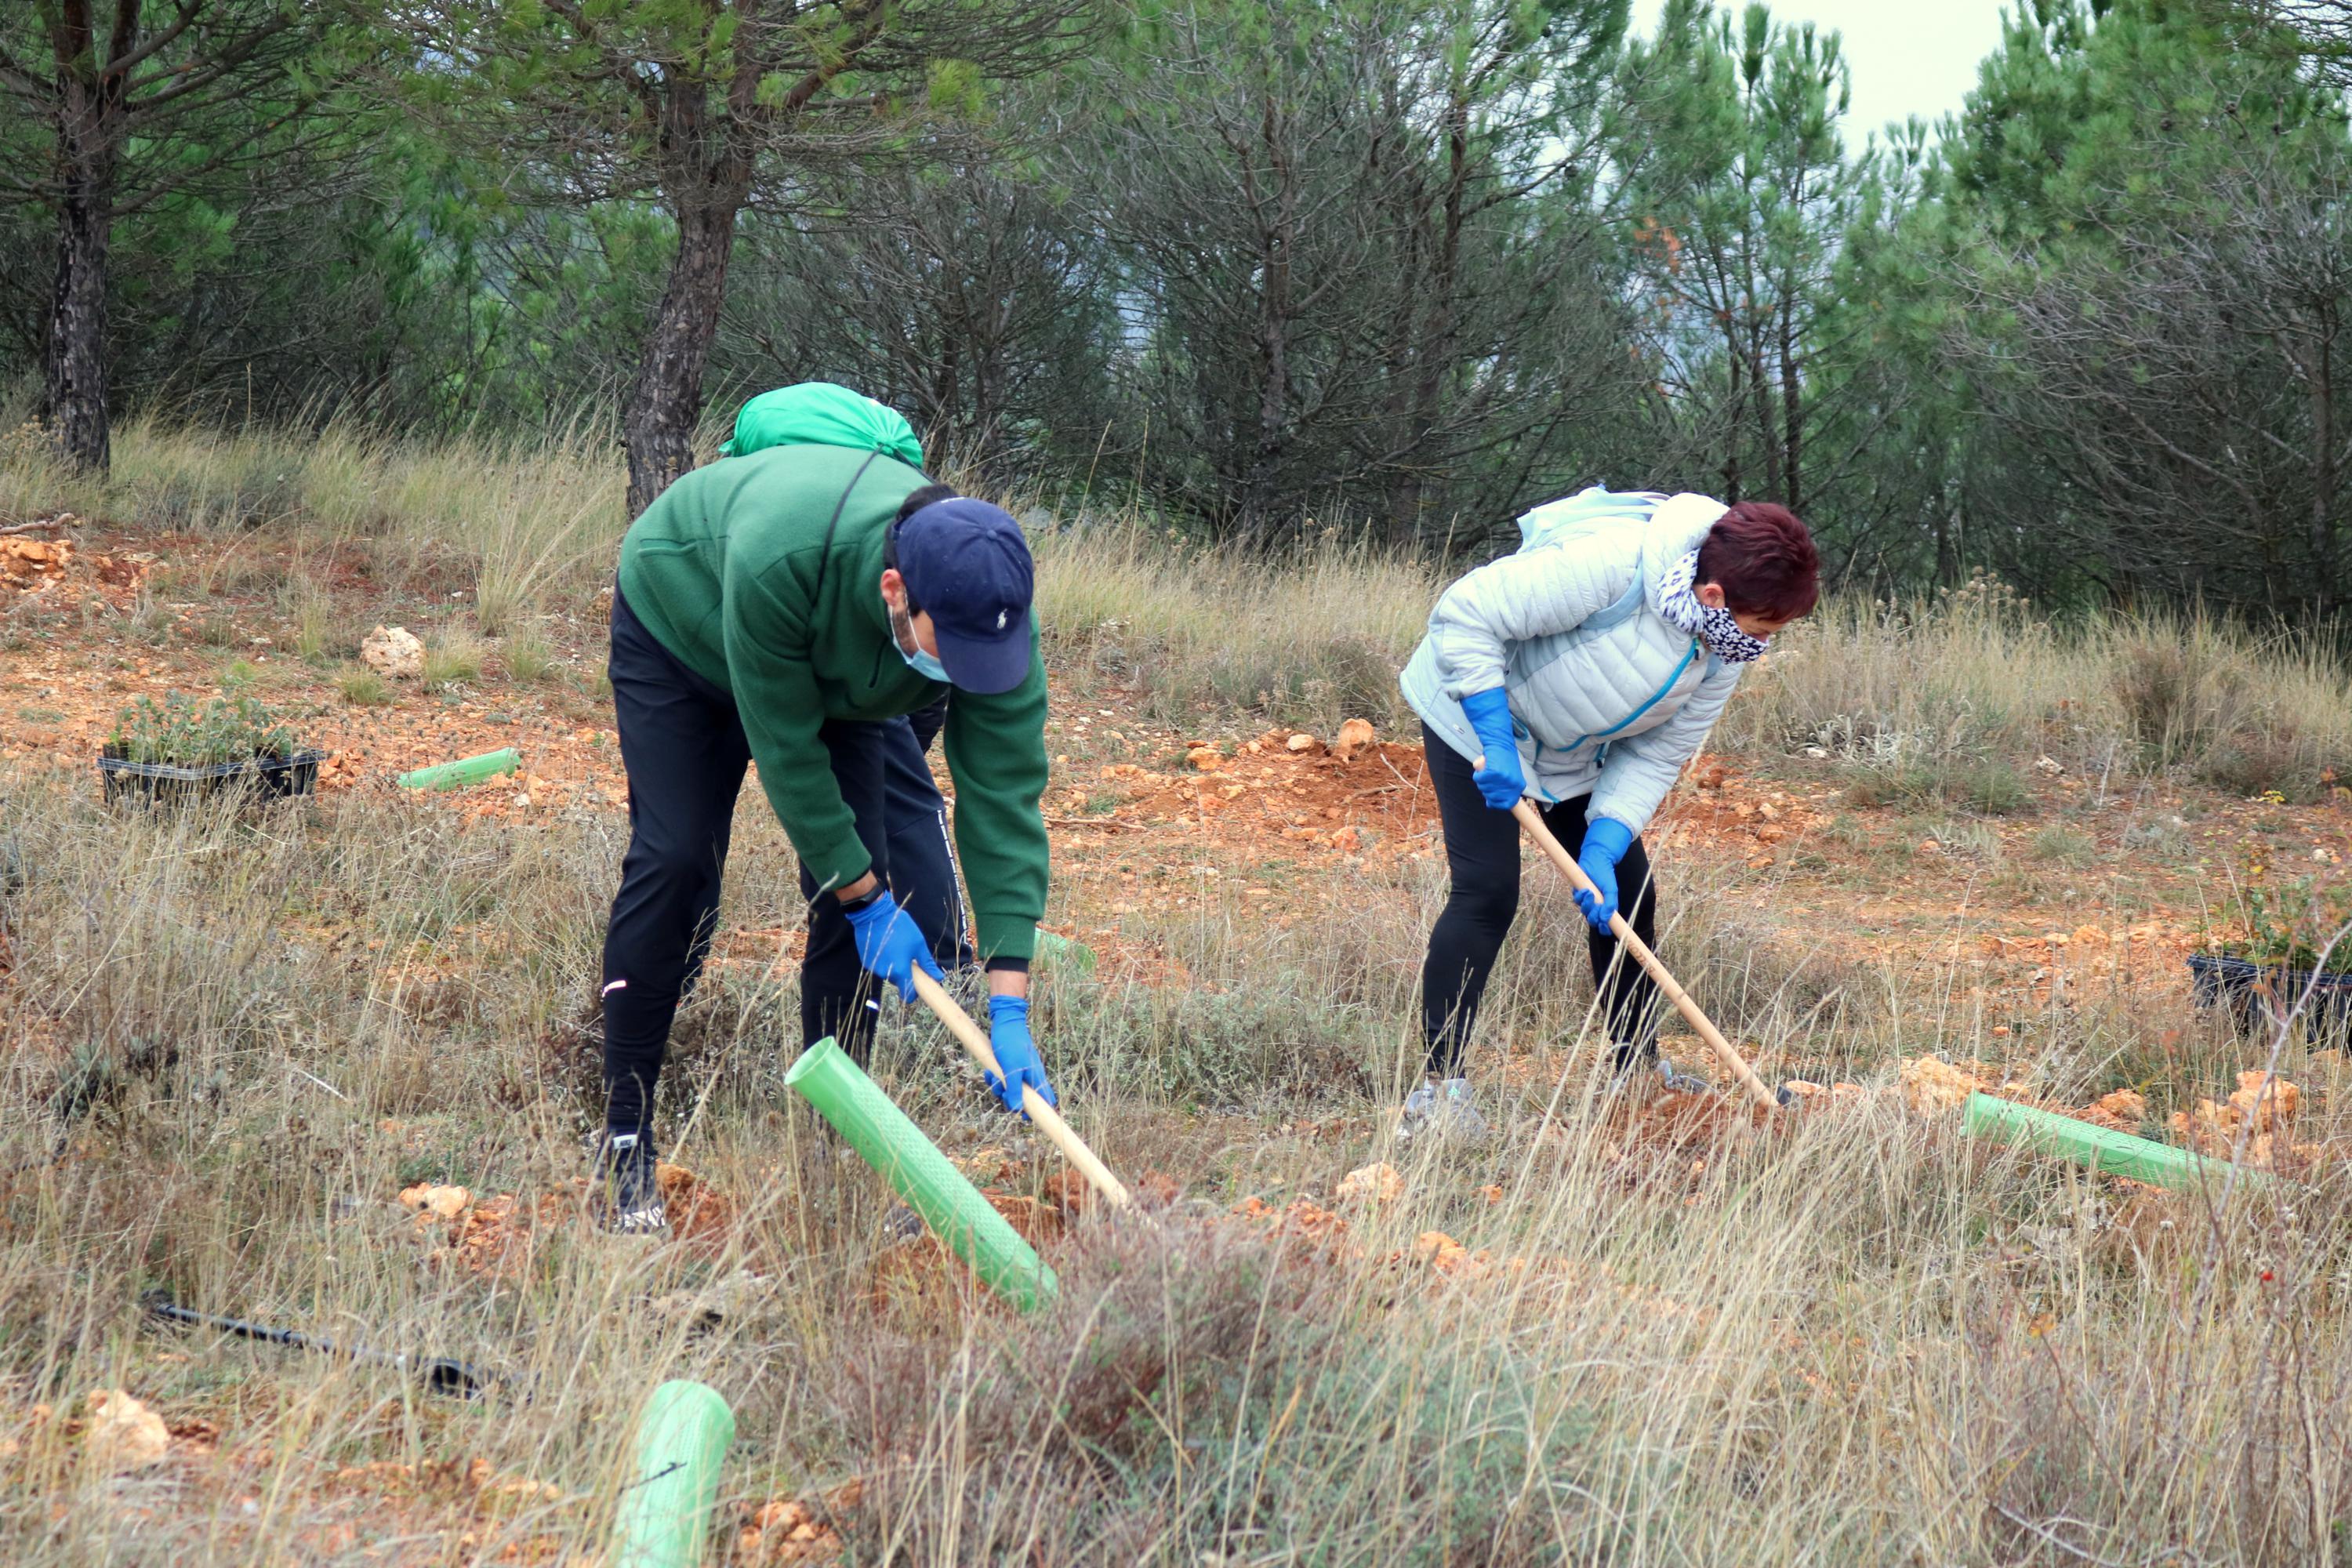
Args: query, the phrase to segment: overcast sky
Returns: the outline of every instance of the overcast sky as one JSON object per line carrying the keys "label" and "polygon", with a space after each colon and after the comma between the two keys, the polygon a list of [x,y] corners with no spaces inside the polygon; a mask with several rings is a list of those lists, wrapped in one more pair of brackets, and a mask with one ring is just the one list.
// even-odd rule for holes
{"label": "overcast sky", "polygon": [[[1916,112],[1930,123],[1959,107],[1964,95],[1976,84],[1978,63],[2000,43],[2001,5],[1996,0],[1778,0],[1770,5],[1776,22],[1814,22],[1818,30],[1842,33],[1853,90],[1844,133],[1848,146],[1858,149],[1866,134]],[[1645,37],[1654,30],[1665,0],[1633,0],[1632,26]]]}

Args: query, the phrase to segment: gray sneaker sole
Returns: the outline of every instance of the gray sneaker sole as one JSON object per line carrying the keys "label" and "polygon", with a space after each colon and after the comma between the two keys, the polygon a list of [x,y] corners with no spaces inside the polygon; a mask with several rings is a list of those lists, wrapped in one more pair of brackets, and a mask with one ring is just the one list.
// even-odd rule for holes
{"label": "gray sneaker sole", "polygon": [[610,1235],[646,1237],[666,1233],[668,1228],[666,1209],[660,1203],[649,1205],[613,1212],[603,1220],[602,1228]]}

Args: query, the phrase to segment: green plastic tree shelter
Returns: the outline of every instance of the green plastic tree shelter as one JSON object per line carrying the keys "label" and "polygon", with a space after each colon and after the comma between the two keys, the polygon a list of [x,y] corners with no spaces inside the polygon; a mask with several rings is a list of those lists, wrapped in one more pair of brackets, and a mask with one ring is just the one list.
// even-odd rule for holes
{"label": "green plastic tree shelter", "polygon": [[[2225,1179],[2232,1169],[2228,1162],[2208,1159],[2188,1151],[2063,1115],[2036,1110],[1979,1092],[1971,1094],[1964,1108],[1964,1131],[1969,1135],[2019,1142],[2031,1148],[2063,1155],[2097,1173],[2120,1176],[2172,1188],[2185,1188]],[[2267,1182],[2267,1173],[2244,1168],[2239,1173],[2249,1182]]]}
{"label": "green plastic tree shelter", "polygon": [[519,752],[509,747],[494,752],[414,771],[399,775],[396,782],[403,787],[416,789],[446,789],[464,786],[514,771],[520,764]]}
{"label": "green plastic tree shelter", "polygon": [[1065,964],[1080,974],[1091,974],[1097,967],[1097,956],[1091,948],[1082,942],[1040,929],[1037,932],[1037,959],[1044,963]]}
{"label": "green plastic tree shelter", "polygon": [[786,1084],[805,1098],[989,1287],[1026,1313],[1055,1300],[1059,1285],[1051,1268],[888,1097],[827,1037],[806,1049],[787,1072]]}
{"label": "green plastic tree shelter", "polygon": [[655,1388],[635,1432],[632,1480],[621,1494],[613,1532],[608,1568],[699,1568],[719,1487],[720,1468],[735,1430],[735,1420],[725,1400],[710,1387],[693,1381],[671,1380]]}

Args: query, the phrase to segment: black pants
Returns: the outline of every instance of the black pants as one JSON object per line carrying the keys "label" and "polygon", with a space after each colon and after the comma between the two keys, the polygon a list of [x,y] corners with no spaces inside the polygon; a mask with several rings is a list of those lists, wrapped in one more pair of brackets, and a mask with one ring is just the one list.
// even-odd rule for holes
{"label": "black pants", "polygon": [[[731,696],[685,666],[644,627],[615,589],[608,668],[628,789],[632,834],[612,910],[603,955],[604,1065],[608,1125],[614,1131],[644,1131],[674,1015],[703,966],[713,935],[733,813],[749,762],[749,746]],[[916,921],[944,966],[952,969],[973,961],[940,797],[923,757],[944,713],[940,710],[878,723],[828,721],[819,732],[875,870]],[[831,1033],[861,1063],[869,1054],[877,1006],[838,901],[803,868],[801,890],[809,902],[810,931],[800,976],[803,1046]]]}
{"label": "black pants", "polygon": [[[1433,928],[1423,975],[1423,1010],[1428,1071],[1442,1077],[1461,1076],[1464,1052],[1487,981],[1517,908],[1520,880],[1520,827],[1513,814],[1489,807],[1475,784],[1473,764],[1424,725],[1425,754],[1442,822],[1451,879],[1448,900]],[[1594,981],[1606,998],[1605,1016],[1622,1060],[1641,1053],[1652,1045],[1659,1012],[1656,985],[1630,957],[1612,967],[1620,951],[1615,938],[1579,920],[1587,938]],[[1642,940],[1654,947],[1656,901],[1644,847],[1637,837],[1618,866],[1621,910]],[[1589,795],[1545,807],[1544,821],[1572,857],[1581,851]]]}

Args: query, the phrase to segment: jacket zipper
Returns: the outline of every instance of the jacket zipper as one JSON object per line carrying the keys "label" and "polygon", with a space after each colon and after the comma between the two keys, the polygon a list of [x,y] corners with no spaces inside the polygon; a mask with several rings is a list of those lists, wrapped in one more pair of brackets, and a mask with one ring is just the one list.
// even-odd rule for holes
{"label": "jacket zipper", "polygon": [[[1616,734],[1639,719],[1668,692],[1692,663],[1700,646],[1698,639],[1694,639],[1678,664],[1663,685],[1622,721],[1606,730],[1581,735],[1562,751],[1562,754],[1575,750],[1588,741]],[[1541,752],[1541,742],[1538,741],[1538,757]]]}

